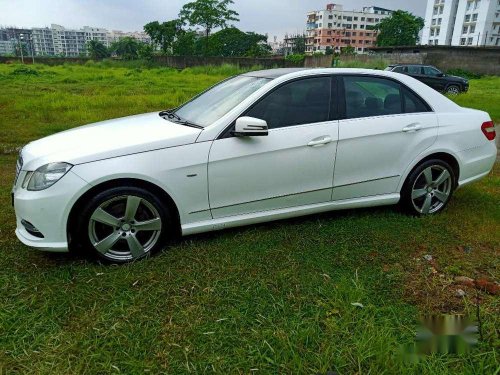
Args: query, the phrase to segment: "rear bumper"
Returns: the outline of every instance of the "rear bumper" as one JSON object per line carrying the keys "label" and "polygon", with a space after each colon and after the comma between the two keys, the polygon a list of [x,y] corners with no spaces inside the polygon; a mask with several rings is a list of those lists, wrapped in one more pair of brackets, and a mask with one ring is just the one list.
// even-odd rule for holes
{"label": "rear bumper", "polygon": [[482,178],[489,174],[493,167],[497,157],[497,148],[494,141],[491,141],[483,146],[463,151],[457,154],[461,160],[460,171],[460,176],[458,184],[459,186],[463,186],[469,184]]}

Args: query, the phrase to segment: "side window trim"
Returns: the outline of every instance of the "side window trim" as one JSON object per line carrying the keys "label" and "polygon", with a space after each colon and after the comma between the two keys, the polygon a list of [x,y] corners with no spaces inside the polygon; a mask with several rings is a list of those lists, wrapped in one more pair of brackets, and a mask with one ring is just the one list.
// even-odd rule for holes
{"label": "side window trim", "polygon": [[406,102],[404,93],[407,91],[411,93],[419,100],[424,104],[427,110],[426,112],[415,112],[418,113],[425,113],[434,112],[431,106],[418,94],[413,90],[407,86],[403,83],[391,77],[376,75],[352,74],[342,74],[338,76],[338,103],[339,113],[338,120],[345,120],[362,118],[379,117],[387,115],[369,116],[365,117],[347,118],[346,111],[346,103],[345,86],[344,77],[368,77],[384,79],[392,81],[399,85],[399,90],[402,103],[402,113],[394,115],[398,115],[413,114],[406,112]]}
{"label": "side window trim", "polygon": [[[329,117],[327,121],[336,121],[340,119],[339,113],[338,96],[334,96],[335,92],[339,94],[339,79],[337,74],[327,73],[329,74],[321,74],[295,78],[284,82],[273,88],[258,99],[242,112],[237,118],[245,116],[251,110],[259,103],[264,100],[275,91],[288,84],[299,81],[304,80],[318,78],[329,78],[331,82],[329,106]],[[235,125],[236,119],[223,130],[215,140],[234,137],[231,132]],[[314,123],[306,124],[299,124],[282,127],[285,128],[314,124]]]}

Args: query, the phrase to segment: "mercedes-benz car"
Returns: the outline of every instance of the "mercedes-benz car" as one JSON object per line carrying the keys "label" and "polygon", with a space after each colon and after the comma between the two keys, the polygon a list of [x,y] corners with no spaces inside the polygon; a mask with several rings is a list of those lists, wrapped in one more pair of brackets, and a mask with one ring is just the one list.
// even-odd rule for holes
{"label": "mercedes-benz car", "polygon": [[341,209],[398,204],[409,214],[432,215],[444,210],[456,188],[480,179],[489,173],[496,159],[495,130],[489,115],[485,112],[461,107],[422,83],[406,75],[390,72],[356,69],[274,69],[251,72],[226,79],[175,109],[115,119],[72,129],[30,143],[21,150],[12,196],[17,220],[16,236],[26,245],[45,250],[64,252],[74,248],[86,249],[107,261],[121,263],[136,260],[164,248],[173,237]]}
{"label": "mercedes-benz car", "polygon": [[394,64],[389,66],[384,70],[406,74],[422,82],[438,91],[452,95],[456,95],[468,91],[469,87],[469,82],[466,78],[445,74],[435,67],[430,65],[414,64]]}

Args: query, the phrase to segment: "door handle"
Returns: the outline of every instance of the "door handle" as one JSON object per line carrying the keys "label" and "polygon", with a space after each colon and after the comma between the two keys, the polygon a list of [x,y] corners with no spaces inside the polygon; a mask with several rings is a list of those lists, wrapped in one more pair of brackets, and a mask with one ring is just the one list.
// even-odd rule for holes
{"label": "door handle", "polygon": [[413,132],[418,131],[422,129],[422,126],[418,123],[414,123],[407,126],[402,129],[403,132]]}
{"label": "door handle", "polygon": [[307,144],[310,147],[321,146],[329,143],[332,142],[332,138],[328,136],[323,136],[325,137],[320,137],[319,139],[315,139],[311,141]]}

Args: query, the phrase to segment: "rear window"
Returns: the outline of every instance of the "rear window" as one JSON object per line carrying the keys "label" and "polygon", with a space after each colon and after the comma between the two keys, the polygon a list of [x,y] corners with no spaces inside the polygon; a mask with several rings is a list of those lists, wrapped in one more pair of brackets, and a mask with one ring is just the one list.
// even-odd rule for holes
{"label": "rear window", "polygon": [[345,76],[344,81],[346,112],[346,118],[359,118],[376,116],[393,115],[397,114],[427,112],[431,111],[430,107],[419,97],[414,93],[403,85],[393,80],[379,77],[359,76]]}

